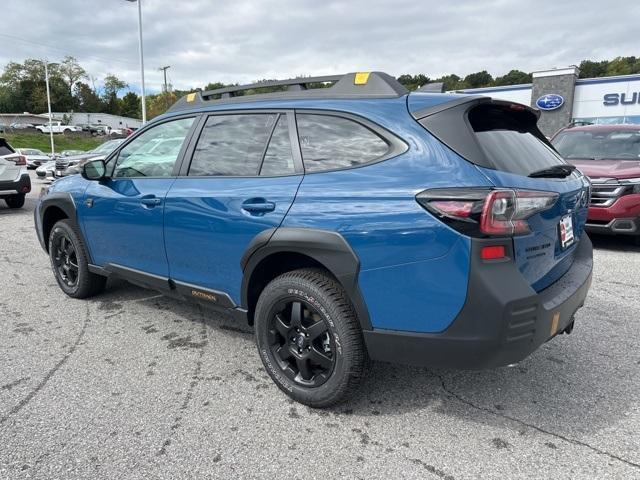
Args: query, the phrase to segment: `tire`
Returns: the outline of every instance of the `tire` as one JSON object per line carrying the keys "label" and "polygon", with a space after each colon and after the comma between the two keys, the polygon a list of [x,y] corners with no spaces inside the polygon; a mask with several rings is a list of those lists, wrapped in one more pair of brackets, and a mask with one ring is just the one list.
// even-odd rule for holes
{"label": "tire", "polygon": [[53,227],[49,236],[49,252],[52,269],[57,282],[61,289],[70,297],[79,299],[91,297],[103,291],[106,284],[106,277],[91,273],[88,268],[88,256],[86,248],[79,234],[71,222],[66,219],[57,222]]}
{"label": "tire", "polygon": [[[325,271],[320,269],[300,269],[280,275],[268,284],[261,293],[255,309],[255,333],[259,354],[266,370],[278,387],[293,399],[310,407],[321,408],[332,406],[344,400],[353,393],[365,375],[368,359],[360,325],[350,300],[341,285]],[[302,318],[301,322],[296,322],[295,318]],[[295,309],[302,314],[294,315]],[[328,367],[327,359],[332,362]]]}
{"label": "tire", "polygon": [[16,194],[6,197],[5,196],[5,201],[8,207],[12,209],[22,208],[24,206],[25,200],[25,194]]}

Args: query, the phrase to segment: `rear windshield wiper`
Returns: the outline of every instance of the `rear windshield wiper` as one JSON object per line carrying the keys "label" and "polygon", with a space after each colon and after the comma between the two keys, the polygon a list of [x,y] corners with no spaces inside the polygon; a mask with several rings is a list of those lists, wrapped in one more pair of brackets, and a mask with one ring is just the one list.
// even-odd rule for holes
{"label": "rear windshield wiper", "polygon": [[573,165],[567,164],[558,164],[550,167],[532,172],[528,176],[532,178],[563,178],[568,176],[577,168]]}

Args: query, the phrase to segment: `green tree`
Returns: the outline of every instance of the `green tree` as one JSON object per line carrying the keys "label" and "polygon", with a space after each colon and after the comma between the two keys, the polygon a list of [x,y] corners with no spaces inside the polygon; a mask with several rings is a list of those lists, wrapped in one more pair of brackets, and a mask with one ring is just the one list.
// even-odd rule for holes
{"label": "green tree", "polygon": [[417,89],[426,84],[431,83],[431,79],[427,76],[423,74],[409,75],[411,74],[404,74],[397,78],[398,82],[405,86],[408,90],[412,91]]}
{"label": "green tree", "polygon": [[127,83],[112,74],[108,74],[103,81],[103,112],[118,115],[120,114],[120,102],[117,94],[122,90],[128,87]]}
{"label": "green tree", "polygon": [[467,86],[462,82],[460,77],[454,74],[449,74],[451,75],[446,75],[441,77],[434,80],[434,82],[443,82],[443,91],[448,91],[462,89]]}
{"label": "green tree", "polygon": [[128,92],[122,97],[121,106],[121,114],[128,117],[135,118],[140,118],[140,111],[141,107],[140,98],[136,93],[132,92]]}
{"label": "green tree", "polygon": [[464,79],[464,83],[466,84],[467,88],[477,88],[489,86],[493,83],[493,77],[485,70],[467,75]]}
{"label": "green tree", "polygon": [[599,61],[583,60],[579,66],[580,72],[579,76],[582,78],[591,78],[600,77],[606,75],[608,61]]}
{"label": "green tree", "polygon": [[175,92],[164,92],[159,94],[148,96],[146,105],[147,109],[147,117],[150,119],[165,113],[168,108],[176,102],[178,98]]}
{"label": "green tree", "polygon": [[87,78],[87,72],[79,64],[75,58],[71,56],[66,56],[60,64],[59,69],[60,75],[64,80],[67,86],[70,96],[73,96],[74,86],[78,81]]}
{"label": "green tree", "polygon": [[74,97],[76,104],[76,109],[81,112],[98,112],[102,110],[102,103],[100,98],[96,92],[87,84],[82,82],[79,82],[74,85]]}
{"label": "green tree", "polygon": [[532,75],[519,70],[512,70],[505,75],[495,78],[494,85],[498,86],[524,84],[532,82]]}
{"label": "green tree", "polygon": [[220,82],[211,82],[213,83],[209,83],[204,87],[204,91],[219,89],[228,86]]}

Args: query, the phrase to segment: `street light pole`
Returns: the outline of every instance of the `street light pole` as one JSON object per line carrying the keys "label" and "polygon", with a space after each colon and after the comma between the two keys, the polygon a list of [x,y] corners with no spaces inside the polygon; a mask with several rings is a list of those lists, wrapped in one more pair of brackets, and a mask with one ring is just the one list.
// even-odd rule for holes
{"label": "street light pole", "polygon": [[143,44],[142,29],[142,8],[141,4],[142,0],[126,0],[132,2],[137,2],[138,6],[138,16],[139,38],[139,53],[140,61],[141,83],[141,98],[142,120],[143,126],[146,122],[146,112],[145,91],[144,68]]}
{"label": "street light pole", "polygon": [[55,156],[55,152],[53,135],[52,122],[52,118],[51,103],[49,83],[48,66],[48,60],[46,59],[44,60],[45,74],[45,78],[47,98],[48,110],[49,129],[51,152],[52,156]]}

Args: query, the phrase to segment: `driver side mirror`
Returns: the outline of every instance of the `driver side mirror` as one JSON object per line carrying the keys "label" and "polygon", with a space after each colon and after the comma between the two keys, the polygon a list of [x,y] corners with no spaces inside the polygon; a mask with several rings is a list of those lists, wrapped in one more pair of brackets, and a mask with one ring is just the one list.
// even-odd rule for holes
{"label": "driver side mirror", "polygon": [[85,179],[90,180],[96,180],[98,181],[104,179],[106,175],[106,166],[104,160],[98,159],[86,163],[82,168],[82,175]]}

